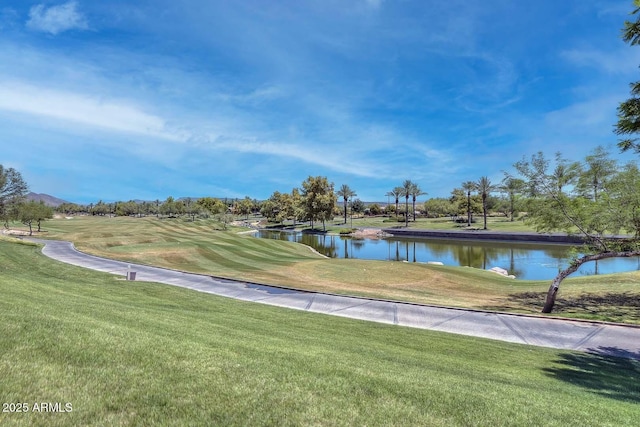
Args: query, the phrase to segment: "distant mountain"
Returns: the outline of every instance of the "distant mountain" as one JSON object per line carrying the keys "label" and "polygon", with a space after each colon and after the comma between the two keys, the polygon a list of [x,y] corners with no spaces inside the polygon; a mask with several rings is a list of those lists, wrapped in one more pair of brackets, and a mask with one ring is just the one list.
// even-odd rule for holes
{"label": "distant mountain", "polygon": [[43,201],[45,205],[52,207],[57,207],[64,203],[70,203],[66,201],[52,196],[47,194],[40,194],[31,192],[26,195],[27,202],[32,200],[38,202]]}

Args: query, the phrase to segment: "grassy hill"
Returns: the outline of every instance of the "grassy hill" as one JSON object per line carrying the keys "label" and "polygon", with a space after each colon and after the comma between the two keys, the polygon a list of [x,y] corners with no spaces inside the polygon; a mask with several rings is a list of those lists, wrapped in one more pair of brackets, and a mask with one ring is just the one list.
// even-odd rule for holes
{"label": "grassy hill", "polygon": [[[631,426],[640,418],[640,362],[538,348],[321,315],[232,300],[160,284],[122,281],[113,276],[55,262],[41,255],[38,247],[0,240],[0,390],[1,402],[26,403],[29,413],[0,412],[0,426],[140,425],[398,425],[467,426],[472,425]],[[71,403],[72,413],[33,413],[33,404],[42,402]]]}
{"label": "grassy hill", "polygon": [[[71,220],[62,219],[47,221],[44,236],[73,241],[79,249],[98,255],[129,261],[225,277],[327,292],[458,307],[530,313],[539,313],[550,281],[527,281],[504,278],[490,272],[468,268],[354,259],[326,259],[315,254],[306,246],[295,243],[256,238],[217,230],[218,223],[205,220],[192,222],[182,219],[77,217]],[[640,324],[640,292],[637,285],[640,275],[640,271],[610,275],[574,277],[563,282],[554,315]]]}

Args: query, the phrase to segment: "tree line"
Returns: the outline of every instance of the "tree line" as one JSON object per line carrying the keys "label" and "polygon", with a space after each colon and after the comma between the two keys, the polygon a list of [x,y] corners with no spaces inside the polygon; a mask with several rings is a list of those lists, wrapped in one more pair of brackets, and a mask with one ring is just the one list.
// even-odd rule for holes
{"label": "tree line", "polygon": [[41,231],[41,225],[42,221],[53,217],[53,209],[47,206],[42,202],[26,201],[26,195],[29,188],[19,172],[13,168],[6,168],[0,164],[0,218],[5,228],[9,228],[9,221],[19,221],[29,227],[29,235],[33,235],[33,225],[37,226],[37,231]]}

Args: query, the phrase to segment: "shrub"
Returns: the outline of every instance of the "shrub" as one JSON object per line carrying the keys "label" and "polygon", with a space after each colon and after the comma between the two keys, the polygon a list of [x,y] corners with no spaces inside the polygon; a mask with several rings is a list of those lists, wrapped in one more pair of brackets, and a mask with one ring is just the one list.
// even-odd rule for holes
{"label": "shrub", "polygon": [[343,228],[339,230],[339,234],[342,235],[347,235],[351,234],[356,231],[356,229],[348,228]]}

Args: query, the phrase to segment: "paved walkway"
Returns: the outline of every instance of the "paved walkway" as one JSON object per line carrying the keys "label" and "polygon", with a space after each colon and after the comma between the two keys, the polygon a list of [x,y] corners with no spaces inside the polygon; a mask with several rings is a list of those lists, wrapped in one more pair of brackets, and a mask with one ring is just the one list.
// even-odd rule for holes
{"label": "paved walkway", "polygon": [[640,360],[640,328],[607,324],[571,321],[539,317],[515,315],[428,306],[406,303],[375,300],[302,291],[236,281],[148,266],[139,265],[97,257],[80,252],[70,242],[30,239],[45,245],[42,251],[46,256],[69,264],[125,276],[129,269],[136,272],[136,280],[162,283],[227,297],[277,306],[358,319],[465,335],[538,346],[581,351],[631,358]]}

